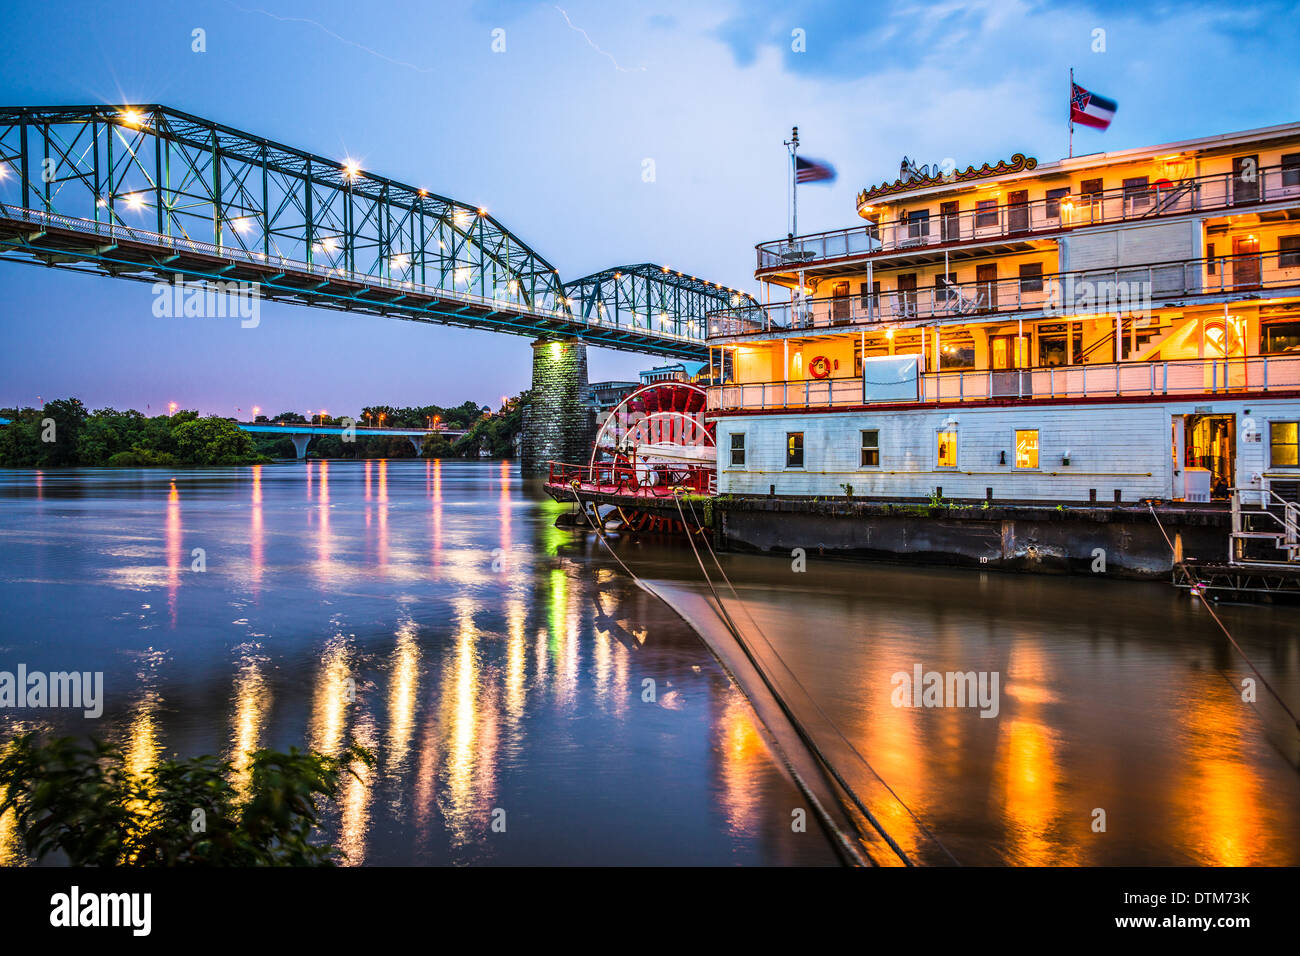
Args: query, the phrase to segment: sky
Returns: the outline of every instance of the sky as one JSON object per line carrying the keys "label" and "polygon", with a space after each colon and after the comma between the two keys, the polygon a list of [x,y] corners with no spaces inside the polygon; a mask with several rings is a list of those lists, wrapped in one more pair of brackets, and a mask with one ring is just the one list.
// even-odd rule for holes
{"label": "sky", "polygon": [[[1066,154],[1069,68],[1080,84],[1120,104],[1109,131],[1076,130],[1075,154],[1141,146],[1298,120],[1300,21],[1290,3],[1039,2],[1030,0],[879,4],[862,0],[697,0],[686,2],[344,2],[340,0],[135,0],[129,5],[51,0],[9,0],[0,99],[4,105],[159,103],[326,156],[355,158],[368,170],[487,209],[570,280],[611,266],[649,261],[755,293],[753,246],[788,232],[788,156],[782,142],[798,124],[802,154],[832,163],[838,178],[799,189],[800,233],[853,226],[857,190],[897,176],[899,159],[981,165],[1021,152],[1047,163]],[[154,317],[150,285],[0,261],[0,408],[75,395],[89,406],[163,410],[169,402],[213,414],[320,410],[347,415],[366,405],[496,404],[530,385],[531,351],[528,338],[263,302],[256,330],[228,321]],[[630,379],[660,359],[592,348],[590,379]],[[192,51],[194,29],[205,30],[206,52]]]}

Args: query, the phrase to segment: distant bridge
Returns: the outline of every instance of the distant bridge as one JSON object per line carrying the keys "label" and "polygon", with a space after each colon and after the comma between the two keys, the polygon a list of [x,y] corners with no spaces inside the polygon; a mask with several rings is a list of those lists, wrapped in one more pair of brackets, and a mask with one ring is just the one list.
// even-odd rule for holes
{"label": "distant bridge", "polygon": [[361,426],[350,428],[282,422],[257,422],[251,423],[237,422],[238,427],[247,432],[258,434],[274,434],[288,437],[294,445],[296,457],[304,459],[307,447],[312,437],[319,435],[341,436],[345,435],[382,437],[397,436],[408,438],[419,455],[426,438],[437,435],[452,440],[462,437],[469,431],[465,429],[392,428]]}
{"label": "distant bridge", "polygon": [[709,311],[757,302],[746,293],[646,262],[563,283],[554,267],[485,210],[365,171],[350,160],[329,159],[159,105],[102,106],[0,107],[0,257],[150,282],[258,283],[260,298],[412,320],[540,337],[574,336],[592,345],[696,360],[707,358],[705,321]]}

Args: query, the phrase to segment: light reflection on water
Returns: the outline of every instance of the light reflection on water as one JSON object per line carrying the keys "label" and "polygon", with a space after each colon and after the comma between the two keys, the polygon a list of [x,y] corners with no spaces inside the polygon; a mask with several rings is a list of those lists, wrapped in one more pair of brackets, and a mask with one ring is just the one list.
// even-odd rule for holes
{"label": "light reflection on water", "polygon": [[[806,573],[792,576],[788,559],[732,554],[722,558],[753,621],[861,754],[902,799],[893,799],[841,741],[819,740],[905,851],[926,862],[946,862],[946,856],[906,812],[909,806],[962,863],[1036,865],[1297,865],[1300,860],[1300,740],[1283,711],[1260,686],[1257,704],[1242,701],[1241,681],[1252,673],[1189,595],[1166,585],[994,574],[809,559]],[[1272,685],[1300,711],[1300,617],[1293,606],[1220,606],[1218,613]],[[975,708],[893,706],[891,677],[920,663],[926,671],[1000,673],[998,716],[984,719]],[[654,579],[697,587],[672,554],[642,555],[637,570]],[[1105,831],[1093,830],[1097,810],[1105,811]],[[796,707],[807,722],[818,717],[804,704]],[[779,661],[766,654],[770,672],[780,675]],[[743,609],[732,613],[755,634]]]}
{"label": "light reflection on water", "polygon": [[[106,707],[100,722],[61,711],[38,715],[51,730],[118,740],[137,774],[160,754],[220,754],[233,762],[237,786],[247,785],[247,753],[259,747],[309,746],[336,755],[355,742],[377,755],[373,769],[354,763],[326,817],[326,832],[352,863],[829,863],[835,860],[821,833],[790,833],[790,810],[803,801],[772,760],[741,697],[697,638],[667,609],[613,572],[589,539],[551,526],[559,510],[505,462],[376,461],[303,463],[170,474],[147,471],[0,472],[0,598],[12,612],[0,630],[0,668],[104,670]],[[0,860],[13,860],[11,823],[0,819]],[[657,681],[658,702],[641,702],[641,680]],[[194,570],[193,549],[204,548],[206,571]],[[505,832],[491,830],[501,811]]]}

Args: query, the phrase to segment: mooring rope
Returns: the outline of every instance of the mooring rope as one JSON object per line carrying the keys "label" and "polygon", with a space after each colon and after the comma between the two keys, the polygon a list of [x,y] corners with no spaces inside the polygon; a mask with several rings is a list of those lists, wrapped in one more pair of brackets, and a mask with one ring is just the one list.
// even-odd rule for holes
{"label": "mooring rope", "polygon": [[838,772],[797,718],[764,670],[742,636],[714,587],[693,540],[678,496],[674,495],[681,520],[687,531],[687,537],[709,589],[730,632],[804,743],[845,792],[857,808],[906,865],[913,866],[913,862],[873,815],[849,784]]}
{"label": "mooring rope", "polygon": [[1147,501],[1148,507],[1161,533],[1170,549],[1175,563],[1192,583],[1190,589],[1200,600],[1202,604],[1222,631],[1229,642],[1234,647],[1262,684],[1291,718],[1297,729],[1300,730],[1300,719],[1279,693],[1272,686],[1233,637],[1228,629],[1215,612],[1203,593],[1199,579],[1183,561],[1178,560],[1176,550],[1151,502]]}
{"label": "mooring rope", "polygon": [[[744,611],[755,631],[799,689],[810,702],[823,719],[856,757],[910,816],[923,833],[942,849],[955,865],[961,865],[955,856],[946,846],[925,824],[919,816],[879,773],[825,711],[803,684],[790,666],[772,644],[750,612],[748,606],[738,593],[721,564],[707,536],[703,537],[719,573]],[[894,842],[883,831],[880,826],[864,808],[854,792],[845,783],[840,783],[853,797],[854,801],[892,846]],[[698,521],[693,502],[689,501],[693,519]],[[838,781],[842,778],[831,768]],[[738,634],[736,639],[741,640]],[[680,511],[680,500],[678,506]]]}
{"label": "mooring rope", "polygon": [[[857,851],[850,847],[848,841],[835,824],[830,815],[807,786],[798,780],[798,774],[791,769],[797,783],[811,802],[814,810],[829,833],[834,834],[841,843],[838,848],[842,856],[846,861],[852,858],[852,862],[860,865],[862,861]],[[599,540],[633,581],[651,593],[655,593],[643,584],[638,576],[630,569],[613,548],[606,538],[598,522],[593,526]],[[575,481],[570,484],[570,488],[580,509],[583,509],[583,503],[578,491],[578,485]],[[784,705],[779,696],[772,691],[777,701],[784,709]],[[903,859],[911,865],[904,855]],[[824,764],[826,761],[818,755]],[[813,746],[805,739],[806,744]],[[796,731],[800,730],[796,724]],[[889,840],[887,835],[884,839]]]}

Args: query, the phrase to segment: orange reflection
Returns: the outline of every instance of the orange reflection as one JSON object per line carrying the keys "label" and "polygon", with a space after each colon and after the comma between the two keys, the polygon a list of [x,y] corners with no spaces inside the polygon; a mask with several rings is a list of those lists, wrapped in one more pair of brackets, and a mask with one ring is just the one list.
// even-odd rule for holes
{"label": "orange reflection", "polygon": [[417,705],[420,661],[420,651],[416,636],[417,631],[415,623],[409,619],[402,624],[397,633],[397,641],[390,667],[388,747],[388,769],[394,773],[403,771],[414,727],[415,710]]}
{"label": "orange reflection", "polygon": [[381,459],[378,463],[378,483],[377,506],[378,525],[377,542],[377,562],[382,567],[387,566],[389,554],[387,472],[388,459]]}
{"label": "orange reflection", "polygon": [[1185,759],[1180,780],[1173,790],[1177,825],[1173,830],[1198,865],[1225,866],[1285,865],[1289,860],[1286,849],[1278,840],[1286,828],[1276,818],[1261,789],[1260,780],[1247,759],[1248,746],[1242,721],[1250,719],[1250,709],[1224,692],[1222,686],[1206,676],[1182,698],[1180,737],[1184,741],[1177,751]]}
{"label": "orange reflection", "polygon": [[[340,831],[338,846],[346,855],[345,865],[356,866],[364,863],[366,855],[373,781],[375,771],[358,761],[351,761],[350,772],[344,775],[340,800],[341,806]],[[376,748],[376,733],[371,715],[362,713],[359,717],[353,731],[353,742],[375,753]]]}
{"label": "orange reflection", "polygon": [[500,545],[503,571],[509,572],[508,563],[510,559],[511,543],[511,506],[509,461],[503,459],[500,465],[499,474],[501,489],[498,504],[498,513],[500,529]]}
{"label": "orange reflection", "polygon": [[496,788],[496,763],[498,746],[497,701],[484,680],[478,657],[478,631],[473,623],[473,605],[464,600],[456,608],[458,631],[454,660],[444,672],[442,691],[442,723],[445,728],[446,761],[445,766],[446,795],[443,814],[454,843],[462,845],[474,842],[488,825]]}
{"label": "orange reflection", "polygon": [[177,620],[177,600],[183,556],[182,551],[182,529],[179,493],[174,479],[171,479],[165,521],[165,549],[168,572],[167,579],[168,602],[171,626],[175,627]]}
{"label": "orange reflection", "polygon": [[251,568],[250,573],[254,596],[260,596],[260,586],[264,570],[264,538],[261,477],[262,465],[254,465],[252,469],[253,482],[250,515],[250,554]]}
{"label": "orange reflection", "polygon": [[270,692],[268,683],[262,671],[267,659],[250,650],[245,653],[235,678],[234,698],[235,706],[231,739],[231,762],[235,777],[235,786],[242,791],[247,787],[249,772],[249,756],[258,749],[262,731],[270,706]]}
{"label": "orange reflection", "polygon": [[322,459],[319,463],[320,486],[317,511],[317,572],[320,577],[329,578],[331,571],[331,566],[330,501],[328,471],[328,462]]}
{"label": "orange reflection", "polygon": [[1000,732],[993,782],[1001,797],[1008,863],[1033,866],[1077,865],[1080,861],[1082,831],[1092,823],[1087,809],[1071,808],[1068,817],[1063,792],[1065,781],[1061,766],[1062,748],[1057,732],[1047,724],[1043,714],[1044,704],[1053,700],[1049,689],[1053,684],[1046,656],[1040,647],[1020,643],[1013,649],[1007,670],[1002,704],[1005,717],[998,718]]}
{"label": "orange reflection", "polygon": [[720,718],[717,723],[718,747],[721,759],[721,801],[728,825],[734,834],[745,834],[760,809],[762,795],[753,785],[757,773],[766,763],[766,749],[751,718],[748,706],[743,696],[735,691],[728,695]]}
{"label": "orange reflection", "polygon": [[426,464],[426,469],[432,468],[432,490],[430,496],[433,540],[432,553],[433,564],[435,568],[440,566],[442,562],[442,516],[441,459],[432,459]]}

